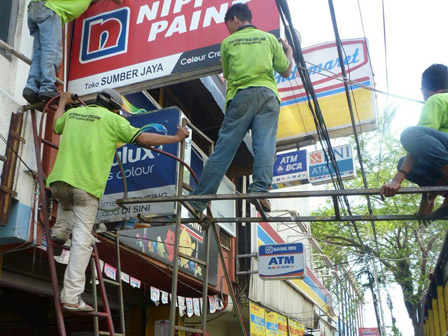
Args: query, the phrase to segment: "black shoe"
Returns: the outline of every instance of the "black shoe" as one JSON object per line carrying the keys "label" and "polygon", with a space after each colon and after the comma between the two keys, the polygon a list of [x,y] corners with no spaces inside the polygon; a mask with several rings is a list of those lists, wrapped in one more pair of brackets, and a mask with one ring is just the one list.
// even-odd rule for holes
{"label": "black shoe", "polygon": [[56,91],[50,91],[46,92],[40,92],[39,95],[39,99],[43,101],[48,101],[52,98],[59,95],[60,94]]}
{"label": "black shoe", "polygon": [[35,104],[39,102],[39,95],[31,89],[27,87],[26,86],[23,90],[22,95],[25,100],[30,104]]}
{"label": "black shoe", "polygon": [[257,202],[261,208],[264,212],[271,212],[271,204],[268,199],[250,199],[250,203],[252,203],[257,209]]}

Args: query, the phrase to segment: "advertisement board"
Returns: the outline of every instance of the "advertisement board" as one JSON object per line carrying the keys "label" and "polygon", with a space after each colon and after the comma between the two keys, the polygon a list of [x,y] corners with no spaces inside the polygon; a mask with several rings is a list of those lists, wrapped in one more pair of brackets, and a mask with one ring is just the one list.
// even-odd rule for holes
{"label": "advertisement board", "polygon": [[250,324],[250,336],[264,336],[266,335],[265,330],[265,309],[250,302],[249,304]]}
{"label": "advertisement board", "polygon": [[305,332],[305,330],[304,325],[296,321],[289,318],[288,317],[289,335],[292,336],[303,336]]}
{"label": "advertisement board", "polygon": [[379,336],[379,329],[377,328],[359,328],[359,336]]}
{"label": "advertisement board", "polygon": [[303,278],[305,275],[305,262],[303,244],[301,243],[290,243],[288,244],[260,245],[258,252],[258,273],[260,278],[264,280],[273,280],[293,278]]}
{"label": "advertisement board", "polygon": [[[125,245],[160,261],[168,265],[173,265],[174,259],[175,225],[168,225],[139,229],[120,231],[119,236],[120,242]],[[180,252],[204,261],[205,254],[204,239],[204,234],[200,225],[195,222],[190,224],[182,224],[181,229],[179,248]],[[215,239],[211,239],[210,242],[209,279],[209,283],[215,286],[217,285],[218,251]],[[178,260],[180,271],[196,277],[202,280],[203,274],[203,270],[201,265],[191,260],[180,258]]]}
{"label": "advertisement board", "polygon": [[[116,157],[114,160],[103,196],[100,200],[96,221],[117,221],[127,218],[136,218],[138,214],[145,215],[170,215],[175,213],[175,202],[144,204],[135,204],[117,207],[115,203],[116,199],[124,198],[124,181],[127,185],[127,198],[144,196],[157,197],[175,195],[177,161],[166,156],[132,144],[121,144],[117,150],[117,155],[122,163],[123,171],[120,167]],[[129,122],[134,126],[146,131],[164,135],[171,135],[175,134],[182,117],[182,111],[177,108],[169,108],[150,113],[142,113],[134,114],[128,117]],[[179,151],[179,143],[158,146],[158,148],[177,156]],[[123,181],[123,174],[126,180]]]}
{"label": "advertisement board", "polygon": [[[321,44],[303,49],[304,56],[310,77],[317,95],[326,125],[332,137],[345,136],[353,133],[350,116],[345,93],[344,83],[341,79],[341,69],[335,42]],[[308,106],[307,96],[296,67],[289,78],[284,79],[277,73],[276,78],[279,91],[282,99],[278,133],[278,145],[294,142],[298,142],[305,137],[317,135],[313,117]],[[367,50],[367,42],[363,39],[342,40],[345,55],[344,62],[348,78],[365,86],[373,86],[373,76]],[[356,102],[355,106],[356,110],[355,116],[357,125],[362,125],[362,131],[376,129],[376,113],[374,92],[355,84],[350,84],[352,100]]]}
{"label": "advertisement board", "polygon": [[[332,182],[332,175],[334,179],[336,176],[333,166],[327,163],[326,157],[323,150],[309,152],[308,159],[308,179],[313,184],[320,184]],[[333,151],[341,177],[344,180],[356,177],[356,171],[355,166],[352,146],[348,144],[339,146],[333,147]]]}
{"label": "advertisement board", "polygon": [[277,335],[280,336],[288,336],[288,329],[287,318],[284,316],[280,314],[277,314],[278,327],[278,331]]}
{"label": "advertisement board", "polygon": [[[156,85],[154,81],[158,79],[158,84],[184,81],[220,71],[220,43],[229,33],[224,22],[224,15],[234,0],[221,0],[217,1],[207,0],[124,0],[123,5],[117,5],[110,1],[103,1],[92,4],[86,12],[74,22],[72,56],[70,60],[68,90],[82,95],[99,91],[104,88],[117,88],[127,86],[127,91],[131,91],[128,86],[140,84],[140,88]],[[249,6],[253,15],[253,24],[261,29],[278,35],[280,21],[278,11],[274,0],[244,0]]]}
{"label": "advertisement board", "polygon": [[275,189],[297,185],[308,182],[307,163],[307,152],[308,151],[304,150],[297,151],[279,154],[276,155],[276,159],[274,165],[273,179],[272,184],[272,188]]}
{"label": "advertisement board", "polygon": [[266,326],[266,336],[278,336],[278,314],[274,312],[266,312],[265,316]]}

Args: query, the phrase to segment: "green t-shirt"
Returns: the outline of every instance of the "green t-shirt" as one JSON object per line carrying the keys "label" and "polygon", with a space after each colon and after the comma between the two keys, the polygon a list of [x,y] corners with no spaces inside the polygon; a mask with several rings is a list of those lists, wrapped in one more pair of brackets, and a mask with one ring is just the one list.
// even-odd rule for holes
{"label": "green t-shirt", "polygon": [[442,132],[448,133],[448,93],[438,93],[428,98],[423,107],[421,113],[419,121],[417,126],[424,126],[432,128],[438,130]]}
{"label": "green t-shirt", "polygon": [[241,29],[224,39],[221,45],[221,53],[223,74],[227,81],[226,102],[233,98],[238,90],[254,86],[271,88],[280,100],[274,75],[274,70],[280,73],[285,72],[289,66],[289,62],[283,51],[282,47],[275,36],[271,34],[257,29],[252,26],[248,26]]}
{"label": "green t-shirt", "polygon": [[61,135],[58,153],[54,166],[47,180],[47,186],[56,181],[63,181],[76,188],[83,190],[100,199],[104,191],[113,160],[114,154],[118,143],[133,143],[140,134],[141,130],[130,125],[129,121],[117,114],[111,112],[105,108],[94,105],[74,108],[67,111],[56,121],[55,132]]}
{"label": "green t-shirt", "polygon": [[46,0],[45,6],[55,12],[60,18],[63,25],[77,18],[86,11],[90,4],[92,0]]}

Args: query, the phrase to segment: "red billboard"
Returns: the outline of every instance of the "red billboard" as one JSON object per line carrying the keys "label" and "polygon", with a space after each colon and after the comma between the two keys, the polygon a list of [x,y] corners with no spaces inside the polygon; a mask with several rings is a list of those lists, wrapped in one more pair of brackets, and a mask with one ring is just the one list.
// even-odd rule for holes
{"label": "red billboard", "polygon": [[359,336],[379,336],[379,332],[378,328],[359,328]]}
{"label": "red billboard", "polygon": [[235,2],[246,2],[252,11],[254,26],[277,35],[279,30],[279,17],[275,0],[246,0],[242,1],[220,0],[124,0],[123,5],[117,5],[110,1],[101,1],[94,4],[74,23],[73,36],[73,45],[71,54],[68,89],[81,95],[96,92],[104,88],[129,87],[140,88],[187,80],[214,72],[219,72],[220,64],[220,42],[229,35],[224,20],[225,12]]}

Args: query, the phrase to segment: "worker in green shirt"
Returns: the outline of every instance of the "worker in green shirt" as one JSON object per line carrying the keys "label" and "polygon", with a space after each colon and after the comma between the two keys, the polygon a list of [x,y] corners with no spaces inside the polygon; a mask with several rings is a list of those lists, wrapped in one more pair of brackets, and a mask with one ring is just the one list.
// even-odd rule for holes
{"label": "worker in green shirt", "polygon": [[[272,34],[259,30],[251,24],[252,20],[252,13],[246,4],[239,3],[231,6],[225,16],[225,23],[230,34],[221,44],[221,58],[224,77],[227,81],[226,102],[226,114],[219,132],[219,136],[214,152],[208,160],[201,175],[197,189],[192,193],[196,195],[207,194],[215,194],[223,177],[231,163],[238,148],[247,132],[251,130],[254,154],[253,175],[253,181],[248,188],[248,192],[267,192],[272,182],[273,167],[275,155],[277,129],[281,101],[274,76],[274,70],[285,78],[289,77],[292,67],[292,50],[286,41],[278,39]],[[205,209],[207,202],[193,201],[189,203],[197,212]],[[268,199],[260,199],[262,210],[269,212],[271,208]]]}
{"label": "worker in green shirt", "polygon": [[[421,186],[448,186],[448,67],[441,64],[433,64],[422,73],[422,91],[425,102],[417,126],[408,127],[401,133],[401,142],[408,155],[399,160],[398,171],[390,182],[382,186],[380,194],[387,197],[394,196],[400,188],[404,178]],[[430,215],[434,219],[439,219],[448,216],[448,199],[445,194],[445,199],[440,208],[432,212],[437,194],[432,193],[422,198],[419,215]]]}
{"label": "worker in green shirt", "polygon": [[119,93],[111,89],[104,89],[98,94],[94,104],[89,106],[70,109],[64,113],[66,105],[73,102],[70,92],[66,92],[62,94],[54,119],[53,129],[55,133],[61,135],[58,153],[54,166],[47,180],[47,184],[59,203],[56,222],[52,229],[51,238],[55,243],[64,243],[72,235],[69,261],[65,273],[61,301],[65,309],[75,311],[89,311],[94,310],[81,299],[85,284],[85,271],[89,262],[94,241],[92,230],[97,212],[99,199],[103,194],[112,164],[115,151],[118,143],[131,143],[141,145],[145,147],[179,142],[189,135],[186,128],[180,126],[175,136],[169,136],[143,132],[139,129],[134,127],[123,117],[118,114],[123,103],[122,98]]}
{"label": "worker in green shirt", "polygon": [[[89,4],[100,0],[31,0],[28,9],[28,26],[31,34],[34,38],[32,59],[27,83],[22,94],[25,99],[31,104],[37,103],[42,100],[47,100],[59,94],[55,85],[56,77],[62,58],[62,27],[67,23],[77,18],[91,5]],[[117,4],[122,4],[124,0],[111,0]]]}

